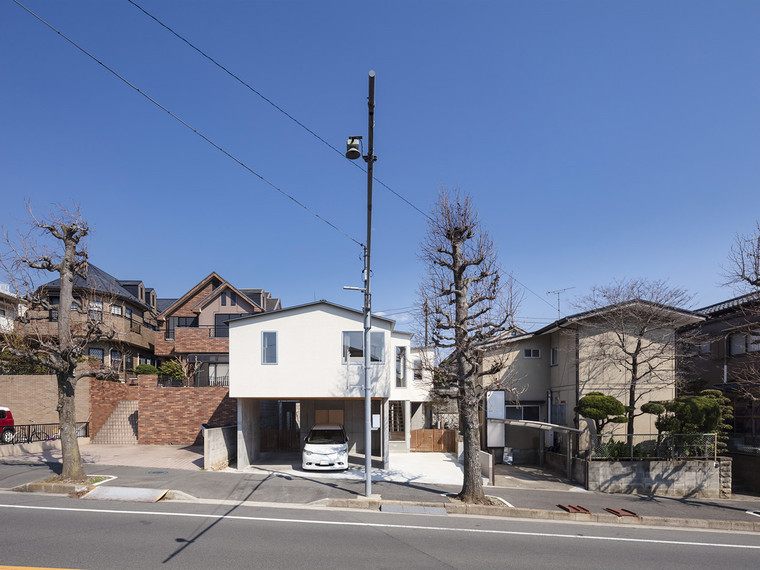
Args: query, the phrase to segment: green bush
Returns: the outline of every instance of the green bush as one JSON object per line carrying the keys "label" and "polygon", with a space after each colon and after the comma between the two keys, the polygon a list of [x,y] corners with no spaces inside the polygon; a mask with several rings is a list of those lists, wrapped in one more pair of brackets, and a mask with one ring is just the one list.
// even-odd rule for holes
{"label": "green bush", "polygon": [[147,364],[139,364],[134,370],[135,373],[139,375],[156,375],[160,372],[155,366]]}
{"label": "green bush", "polygon": [[160,368],[159,371],[160,374],[166,377],[177,380],[185,380],[185,372],[182,366],[178,361],[174,360],[170,360],[163,363]]}

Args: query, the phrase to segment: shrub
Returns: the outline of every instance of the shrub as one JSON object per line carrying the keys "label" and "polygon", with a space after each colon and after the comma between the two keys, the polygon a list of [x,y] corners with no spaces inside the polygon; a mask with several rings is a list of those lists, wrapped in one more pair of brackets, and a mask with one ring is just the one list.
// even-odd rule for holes
{"label": "shrub", "polygon": [[139,375],[156,375],[160,372],[155,366],[147,364],[139,364],[134,370],[135,373]]}

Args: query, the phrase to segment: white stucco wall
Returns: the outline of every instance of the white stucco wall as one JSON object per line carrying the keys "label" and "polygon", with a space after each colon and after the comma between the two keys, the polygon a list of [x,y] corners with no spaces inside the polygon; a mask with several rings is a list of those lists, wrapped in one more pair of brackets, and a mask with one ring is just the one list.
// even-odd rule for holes
{"label": "white stucco wall", "polygon": [[[362,331],[363,325],[361,314],[328,304],[314,304],[298,308],[272,312],[230,323],[230,396],[237,398],[266,398],[289,399],[316,398],[363,398],[363,363],[342,364],[342,331]],[[395,378],[395,346],[407,346],[407,355],[411,354],[411,337],[407,333],[393,333],[391,322],[374,318],[371,331],[384,333],[385,349],[384,361],[371,366],[373,397],[388,398],[391,394],[391,385]],[[277,364],[262,364],[262,332],[277,332]]]}

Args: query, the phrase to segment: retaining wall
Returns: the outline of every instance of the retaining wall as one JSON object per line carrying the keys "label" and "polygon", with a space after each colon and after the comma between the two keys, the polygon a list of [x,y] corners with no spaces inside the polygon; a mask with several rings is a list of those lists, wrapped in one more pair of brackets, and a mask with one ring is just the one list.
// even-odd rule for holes
{"label": "retaining wall", "polygon": [[[57,383],[55,375],[0,375],[0,405],[10,408],[16,424],[45,423],[57,423],[59,420],[57,410]],[[90,414],[90,391],[92,383],[99,383],[103,381],[86,378],[82,378],[77,383],[75,391],[76,421],[81,422],[87,421]]]}
{"label": "retaining wall", "polygon": [[139,444],[202,445],[201,423],[216,426],[237,424],[237,400],[228,396],[228,388],[220,386],[196,387],[158,387],[156,375],[139,376],[138,402]]}
{"label": "retaining wall", "polygon": [[721,457],[718,462],[710,460],[658,461],[588,461],[588,478],[586,488],[590,490],[611,493],[641,494],[677,497],[731,498],[731,459]]}
{"label": "retaining wall", "polygon": [[204,435],[204,468],[208,470],[220,470],[228,467],[231,460],[235,459],[237,455],[237,430],[236,426],[225,426],[227,427],[207,428],[203,431]]}

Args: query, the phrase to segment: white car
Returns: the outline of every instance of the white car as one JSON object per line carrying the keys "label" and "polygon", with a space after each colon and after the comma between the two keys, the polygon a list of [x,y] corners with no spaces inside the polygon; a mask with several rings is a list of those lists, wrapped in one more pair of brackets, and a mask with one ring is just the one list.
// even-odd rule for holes
{"label": "white car", "polygon": [[306,438],[302,455],[302,469],[307,470],[344,470],[348,468],[348,439],[343,427],[337,424],[315,424]]}

